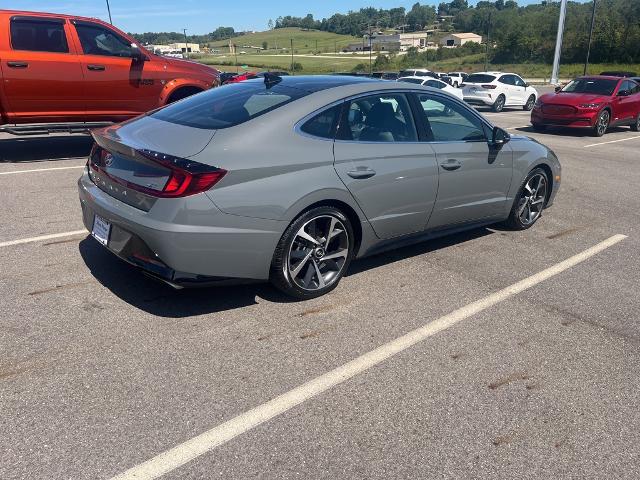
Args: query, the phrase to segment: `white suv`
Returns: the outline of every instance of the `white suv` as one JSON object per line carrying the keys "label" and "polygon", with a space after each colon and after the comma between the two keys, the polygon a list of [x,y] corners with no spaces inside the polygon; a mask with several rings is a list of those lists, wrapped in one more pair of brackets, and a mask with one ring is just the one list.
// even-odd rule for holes
{"label": "white suv", "polygon": [[469,75],[463,72],[450,72],[446,75],[451,79],[451,84],[455,87],[460,87],[464,82],[464,81],[468,76]]}
{"label": "white suv", "polygon": [[528,111],[532,110],[535,103],[538,97],[537,91],[526,83],[521,77],[513,73],[493,72],[482,72],[471,74],[465,81],[463,85],[463,95],[465,102],[474,105],[488,106],[492,108],[494,112],[500,112],[506,107],[516,106]]}

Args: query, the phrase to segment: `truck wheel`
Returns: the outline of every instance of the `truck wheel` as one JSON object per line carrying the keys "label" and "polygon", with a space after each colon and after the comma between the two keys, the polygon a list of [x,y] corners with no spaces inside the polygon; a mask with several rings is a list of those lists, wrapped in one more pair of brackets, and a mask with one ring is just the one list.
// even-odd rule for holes
{"label": "truck wheel", "polygon": [[201,92],[203,90],[193,87],[185,87],[177,90],[171,94],[166,104],[170,104],[188,97]]}

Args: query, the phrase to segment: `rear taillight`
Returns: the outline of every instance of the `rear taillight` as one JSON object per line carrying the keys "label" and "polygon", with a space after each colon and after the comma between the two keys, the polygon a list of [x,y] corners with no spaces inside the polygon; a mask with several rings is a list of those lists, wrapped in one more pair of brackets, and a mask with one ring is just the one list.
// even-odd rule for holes
{"label": "rear taillight", "polygon": [[[88,164],[91,169],[130,189],[141,192],[150,196],[162,198],[173,198],[184,197],[204,192],[210,189],[223,178],[227,171],[222,169],[185,159],[149,150],[135,150],[134,154],[158,165],[166,176],[166,181],[161,185],[156,185],[152,182],[143,185],[121,177],[117,175],[117,170],[109,171],[115,154],[95,145],[90,156]],[[157,173],[149,174],[144,172],[141,167],[140,172],[132,171],[130,175],[140,180],[146,176],[159,177]],[[135,157],[132,162],[135,164]]]}
{"label": "rear taillight", "polygon": [[492,90],[496,88],[498,86],[491,84],[484,84],[480,86],[485,89],[489,89]]}

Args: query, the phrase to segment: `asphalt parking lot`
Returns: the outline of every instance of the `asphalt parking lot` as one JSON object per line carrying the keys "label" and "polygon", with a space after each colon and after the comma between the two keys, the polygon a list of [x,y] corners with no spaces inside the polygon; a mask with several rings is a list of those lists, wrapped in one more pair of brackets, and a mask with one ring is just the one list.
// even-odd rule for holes
{"label": "asphalt parking lot", "polygon": [[90,137],[65,135],[33,138],[0,137],[0,479],[45,478],[49,479],[144,478],[290,478],[637,478],[640,467],[640,235],[640,136],[625,126],[597,139],[581,132],[532,132],[528,112],[513,109],[486,117],[513,134],[526,134],[553,148],[563,164],[562,188],[556,202],[533,228],[522,233],[486,228],[355,262],[336,292],[309,302],[291,302],[267,285],[176,291],[148,279],[116,259],[83,231],[76,184],[90,146]]}

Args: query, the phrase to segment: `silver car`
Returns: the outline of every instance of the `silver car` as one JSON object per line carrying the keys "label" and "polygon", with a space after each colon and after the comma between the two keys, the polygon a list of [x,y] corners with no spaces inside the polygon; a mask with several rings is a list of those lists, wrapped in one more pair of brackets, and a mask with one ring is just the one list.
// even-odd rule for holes
{"label": "silver car", "polygon": [[459,100],[430,87],[343,76],[267,77],[210,90],[130,121],[92,133],[96,142],[78,187],[85,225],[95,239],[116,255],[145,272],[176,287],[244,280],[268,280],[289,295],[307,300],[333,290],[353,259],[471,228],[502,222],[514,229],[529,229],[552,203],[560,185],[561,167],[553,151],[529,138],[509,135]]}

